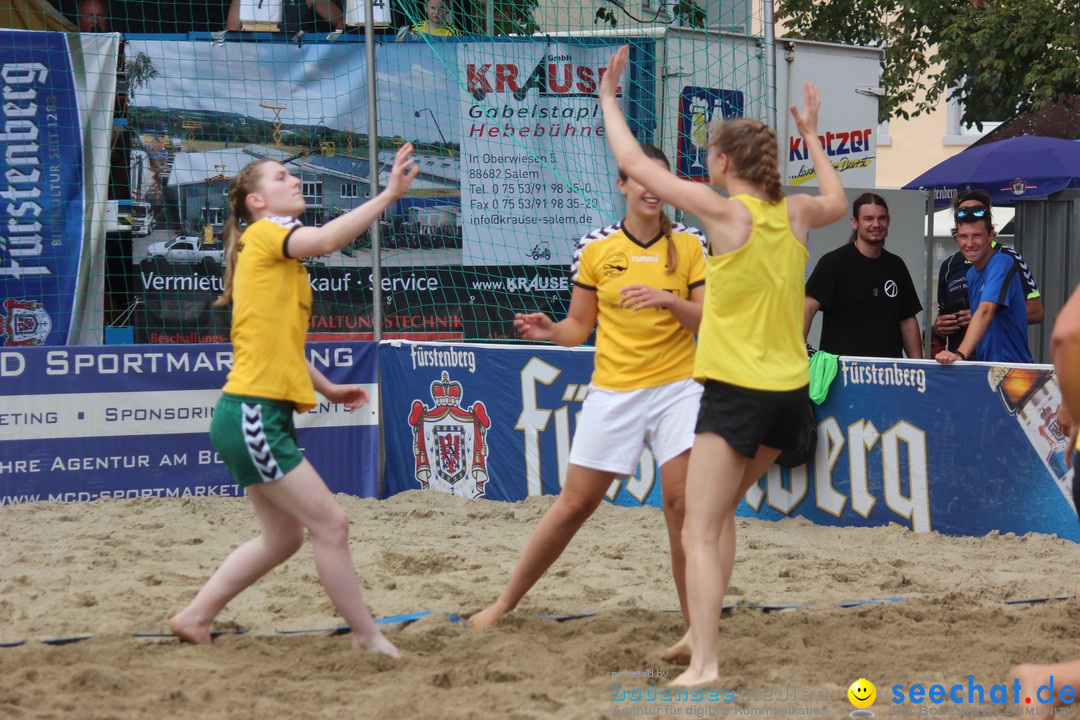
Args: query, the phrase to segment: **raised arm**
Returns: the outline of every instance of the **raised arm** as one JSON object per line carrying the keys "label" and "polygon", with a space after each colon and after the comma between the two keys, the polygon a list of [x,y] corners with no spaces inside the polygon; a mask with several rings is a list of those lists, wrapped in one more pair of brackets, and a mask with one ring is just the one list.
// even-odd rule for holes
{"label": "raised arm", "polygon": [[804,100],[802,112],[793,104],[790,109],[798,130],[811,157],[818,182],[818,195],[799,194],[793,195],[788,199],[792,210],[792,230],[797,238],[805,239],[807,229],[826,226],[844,217],[847,211],[847,200],[839,175],[825,153],[818,135],[818,116],[820,108],[820,96],[815,86],[808,82],[804,84]]}
{"label": "raised arm", "polygon": [[669,170],[658,168],[656,162],[645,155],[630,129],[617,100],[617,91],[629,57],[629,46],[621,46],[613,56],[601,79],[599,94],[604,118],[606,137],[621,170],[662,200],[700,218],[716,216],[718,207],[729,202],[705,184],[681,179]]}
{"label": "raised arm", "polygon": [[288,250],[290,257],[304,257],[324,255],[342,248],[357,237],[382,215],[384,211],[406,192],[420,170],[411,156],[414,150],[412,144],[407,143],[398,148],[388,185],[376,196],[354,209],[320,227],[300,227],[289,236]]}

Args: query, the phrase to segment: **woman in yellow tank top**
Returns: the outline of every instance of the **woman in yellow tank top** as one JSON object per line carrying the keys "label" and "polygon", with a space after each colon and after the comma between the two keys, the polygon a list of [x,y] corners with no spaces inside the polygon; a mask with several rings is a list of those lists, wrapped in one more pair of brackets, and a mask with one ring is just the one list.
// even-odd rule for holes
{"label": "woman in yellow tank top", "polygon": [[809,82],[804,88],[804,110],[790,109],[813,162],[819,184],[819,195],[798,194],[785,199],[777,167],[778,148],[775,132],[756,120],[741,118],[723,123],[710,132],[708,162],[711,185],[728,193],[727,199],[705,185],[679,178],[671,172],[660,171],[641,153],[617,102],[619,83],[630,58],[625,45],[614,54],[599,89],[608,140],[621,169],[656,195],[699,219],[708,239],[710,254],[694,377],[705,385],[688,470],[683,540],[690,625],[689,633],[666,653],[667,658],[691,652],[690,667],[671,682],[675,685],[696,685],[718,679],[718,623],[735,553],[735,510],[742,496],[784,450],[798,450],[812,431],[808,391],[808,370],[802,335],[807,230],[824,226],[845,217],[847,200],[838,175],[827,158],[816,133],[820,96]]}

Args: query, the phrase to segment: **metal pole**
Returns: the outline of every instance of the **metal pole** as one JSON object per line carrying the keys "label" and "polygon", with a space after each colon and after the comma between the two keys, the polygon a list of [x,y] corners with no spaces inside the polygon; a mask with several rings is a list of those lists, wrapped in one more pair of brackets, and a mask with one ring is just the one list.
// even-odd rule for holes
{"label": "metal pole", "polygon": [[495,35],[494,24],[494,4],[493,0],[486,0],[485,7],[485,31],[487,36],[491,37]]}
{"label": "metal pole", "polygon": [[[776,70],[776,47],[774,21],[773,4],[771,0],[767,0],[764,4],[765,57],[766,69],[767,97],[772,99],[772,106],[768,109],[770,114],[769,125],[775,129],[777,125]],[[782,138],[781,142],[787,140]]]}
{"label": "metal pole", "polygon": [[[370,198],[375,198],[379,191],[379,178],[377,105],[373,0],[365,0],[364,24],[368,113],[368,142]],[[370,228],[372,267],[372,320],[374,341],[379,342],[382,338],[381,246],[381,219],[377,217]],[[385,480],[386,453],[384,443],[384,435],[380,429],[377,445],[377,498],[382,496]],[[380,392],[376,408],[379,428],[383,427],[382,397]]]}
{"label": "metal pole", "polygon": [[933,320],[936,315],[936,302],[934,292],[936,284],[933,264],[934,258],[934,220],[935,210],[934,195],[932,190],[922,190],[926,205],[926,234],[925,245],[926,261],[923,304],[925,309],[924,320],[925,331],[924,340],[924,357],[931,359]]}
{"label": "metal pole", "polygon": [[[380,192],[379,179],[377,101],[373,0],[365,0],[365,26],[364,30],[365,42],[368,115],[369,197],[373,198]],[[382,339],[381,246],[381,218],[377,218],[370,227],[372,267],[372,319],[374,340],[378,342]]]}

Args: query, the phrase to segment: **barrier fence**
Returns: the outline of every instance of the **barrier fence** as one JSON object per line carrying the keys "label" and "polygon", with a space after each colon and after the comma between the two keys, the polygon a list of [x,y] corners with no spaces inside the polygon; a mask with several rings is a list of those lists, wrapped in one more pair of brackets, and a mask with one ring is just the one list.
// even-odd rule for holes
{"label": "barrier fence", "polygon": [[[819,442],[810,463],[789,471],[774,466],[747,495],[738,512],[768,519],[799,515],[819,524],[869,526],[897,523],[914,530],[980,536],[990,532],[1051,533],[1080,542],[1080,529],[1070,496],[1074,473],[1065,463],[1067,439],[1056,421],[1061,394],[1050,366],[964,363],[946,367],[927,361],[900,361],[842,357],[826,403],[815,408]],[[326,401],[298,419],[302,446],[333,490],[366,497],[386,496],[412,489],[449,492],[465,497],[513,501],[559,491],[564,477],[570,442],[592,368],[591,349],[390,341],[311,344],[310,359],[334,381],[365,383],[382,409],[381,427],[373,407],[353,415]],[[0,504],[55,500],[76,501],[135,496],[233,495],[238,493],[208,443],[209,416],[231,361],[231,349],[221,343],[168,347],[10,348],[0,351]],[[613,483],[607,496],[617,504],[660,506],[658,471],[648,450],[635,476]],[[380,441],[387,459],[381,489],[376,467]]]}

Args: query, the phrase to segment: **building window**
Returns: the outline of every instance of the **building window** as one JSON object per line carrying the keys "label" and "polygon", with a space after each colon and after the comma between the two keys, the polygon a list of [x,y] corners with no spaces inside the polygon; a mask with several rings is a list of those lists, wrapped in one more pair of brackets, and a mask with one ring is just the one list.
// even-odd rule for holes
{"label": "building window", "polygon": [[342,183],[341,188],[341,198],[359,198],[359,183]]}
{"label": "building window", "polygon": [[314,205],[321,206],[323,203],[323,187],[321,181],[304,181],[302,184],[302,194],[309,205]]}
{"label": "building window", "polygon": [[1002,121],[990,120],[982,120],[982,131],[975,126],[966,126],[961,124],[960,119],[963,113],[963,104],[957,99],[951,98],[946,101],[946,134],[943,140],[943,145],[960,145],[967,146],[974,142],[1000,125]]}

